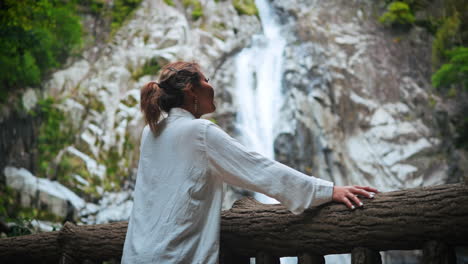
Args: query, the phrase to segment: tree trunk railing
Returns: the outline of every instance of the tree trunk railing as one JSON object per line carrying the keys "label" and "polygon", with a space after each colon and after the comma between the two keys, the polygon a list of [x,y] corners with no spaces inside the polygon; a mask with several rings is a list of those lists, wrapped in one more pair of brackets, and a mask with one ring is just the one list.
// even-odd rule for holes
{"label": "tree trunk railing", "polygon": [[[468,246],[468,186],[462,183],[409,189],[376,194],[374,199],[363,199],[364,207],[350,211],[344,204],[330,203],[314,208],[308,209],[302,214],[294,215],[281,205],[270,205],[260,204],[250,197],[237,201],[231,209],[222,212],[220,259],[220,264],[241,263],[250,263],[250,258],[255,256],[257,264],[268,263],[279,263],[279,257],[297,256],[299,264],[324,263],[324,255],[348,253],[352,253],[352,263],[381,263],[380,251],[422,249],[424,263],[455,263],[455,246]],[[67,222],[60,231],[48,232],[0,239],[0,263],[98,263],[108,260],[115,263],[120,262],[128,222],[119,222],[95,225],[77,225]]]}

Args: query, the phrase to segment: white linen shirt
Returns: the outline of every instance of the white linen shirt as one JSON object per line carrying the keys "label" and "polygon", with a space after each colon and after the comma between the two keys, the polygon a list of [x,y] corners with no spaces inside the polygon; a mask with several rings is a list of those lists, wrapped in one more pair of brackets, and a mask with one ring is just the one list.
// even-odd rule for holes
{"label": "white linen shirt", "polygon": [[223,182],[261,193],[276,199],[294,214],[300,214],[307,208],[317,206],[332,200],[333,182],[323,180],[306,175],[283,164],[250,150],[226,133],[218,126],[209,120],[196,118],[187,110],[177,107],[170,110],[167,117],[160,121],[157,136],[153,136],[148,125],[144,126],[140,146],[140,156],[134,194],[134,203],[129,221],[123,250],[122,263],[127,264],[150,263],[179,263],[214,264],[218,262],[220,230],[221,210],[223,195]]}

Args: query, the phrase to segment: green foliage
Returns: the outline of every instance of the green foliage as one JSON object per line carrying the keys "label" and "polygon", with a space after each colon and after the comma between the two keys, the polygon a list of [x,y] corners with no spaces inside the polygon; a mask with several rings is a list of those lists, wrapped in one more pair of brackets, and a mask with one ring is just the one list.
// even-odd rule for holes
{"label": "green foliage", "polygon": [[132,11],[138,7],[142,0],[114,0],[114,4],[112,10],[112,18],[111,29],[115,32],[122,25],[126,18],[130,15]]}
{"label": "green foliage", "polygon": [[173,0],[164,0],[165,3],[170,6],[175,6],[175,2],[174,4]]}
{"label": "green foliage", "polygon": [[75,6],[72,1],[46,0],[4,0],[0,5],[0,21],[2,25],[0,29],[0,62],[0,81],[3,92],[19,87],[38,85],[43,77],[52,69],[61,65],[74,50],[80,47],[82,34],[80,20],[75,14]]}
{"label": "green foliage", "polygon": [[134,71],[132,71],[132,78],[135,80],[137,80],[146,75],[150,75],[154,76],[155,75],[160,71],[161,67],[157,61],[156,58],[152,58],[143,65],[143,67]]}
{"label": "green foliage", "polygon": [[186,8],[190,6],[194,7],[193,8],[192,13],[192,19],[195,20],[203,16],[203,11],[202,6],[199,0],[184,0],[183,3],[184,7]]}
{"label": "green foliage", "polygon": [[460,23],[459,15],[456,11],[453,15],[444,20],[443,24],[439,28],[436,33],[434,41],[432,47],[432,64],[434,68],[437,68],[442,62],[448,60],[445,54],[447,49],[450,49],[451,44],[454,43],[454,39],[457,35],[459,31]]}
{"label": "green foliage", "polygon": [[428,100],[428,101],[431,108],[434,109],[437,103],[437,102],[430,94]]}
{"label": "green foliage", "polygon": [[93,15],[99,15],[103,12],[106,2],[106,0],[81,0],[80,3],[82,5],[88,7]]}
{"label": "green foliage", "polygon": [[0,185],[0,219],[3,218],[7,217],[12,213],[8,212],[15,206],[16,200],[16,193],[13,189],[9,187],[4,185]]}
{"label": "green foliage", "polygon": [[38,175],[49,178],[54,178],[52,167],[53,162],[59,151],[63,149],[64,147],[73,143],[74,137],[70,126],[66,125],[66,121],[64,113],[60,109],[56,107],[56,101],[53,97],[49,97],[39,101],[38,104],[40,108],[38,112],[42,121],[39,131],[38,140],[39,162]]}
{"label": "green foliage", "polygon": [[255,1],[253,0],[233,0],[233,5],[237,12],[241,15],[254,15],[258,16],[259,15],[258,10],[255,4]]}
{"label": "green foliage", "polygon": [[387,8],[387,12],[382,15],[379,19],[379,22],[387,26],[400,26],[404,25],[413,24],[415,20],[414,16],[408,4],[404,2],[397,1],[391,3]]}
{"label": "green foliage", "polygon": [[30,234],[34,232],[34,228],[32,222],[34,219],[50,221],[56,222],[60,222],[64,219],[44,210],[26,207],[22,207],[18,202],[19,193],[10,187],[4,185],[0,185],[0,220],[7,222],[13,222],[14,224],[10,231],[7,235],[9,237],[24,235]]}
{"label": "green foliage", "polygon": [[449,58],[449,62],[443,65],[432,77],[432,82],[433,86],[437,88],[442,87],[448,87],[454,84],[458,84],[466,90],[468,91],[468,47],[459,47],[444,53]]}

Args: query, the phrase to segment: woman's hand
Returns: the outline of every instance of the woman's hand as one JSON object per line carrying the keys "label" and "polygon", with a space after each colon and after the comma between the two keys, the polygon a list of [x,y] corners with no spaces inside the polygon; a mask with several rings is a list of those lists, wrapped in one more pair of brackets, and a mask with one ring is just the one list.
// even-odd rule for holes
{"label": "woman's hand", "polygon": [[374,194],[379,192],[377,189],[370,187],[366,187],[354,185],[355,186],[333,186],[333,201],[342,203],[346,204],[346,206],[352,210],[356,208],[353,203],[357,206],[363,206],[363,204],[357,196],[358,195],[368,198],[374,198]]}

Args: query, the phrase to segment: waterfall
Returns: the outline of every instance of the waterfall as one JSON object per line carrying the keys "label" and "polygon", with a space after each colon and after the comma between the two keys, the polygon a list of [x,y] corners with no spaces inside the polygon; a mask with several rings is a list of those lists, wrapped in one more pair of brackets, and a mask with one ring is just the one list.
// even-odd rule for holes
{"label": "waterfall", "polygon": [[[276,119],[281,103],[281,88],[282,76],[283,54],[286,42],[282,37],[280,33],[280,28],[274,18],[272,9],[267,5],[266,0],[257,0],[256,3],[259,10],[263,29],[263,34],[253,36],[251,47],[246,48],[239,53],[236,58],[236,91],[239,104],[237,126],[240,132],[240,141],[250,148],[270,158],[274,158],[273,142],[274,138],[273,130]],[[263,203],[279,203],[274,199],[270,198],[262,194],[256,194],[254,198]]]}
{"label": "waterfall", "polygon": [[[241,51],[236,58],[236,91],[239,104],[238,112],[237,127],[240,132],[240,141],[250,148],[264,155],[269,158],[274,159],[274,127],[282,101],[281,93],[283,56],[286,40],[281,36],[280,27],[276,21],[272,10],[268,5],[265,0],[256,0],[256,4],[259,10],[263,30],[263,34],[253,36],[251,46]],[[254,197],[260,202],[265,203],[278,203],[278,201],[260,193],[256,193]],[[296,258],[281,258],[281,263],[297,263]]]}
{"label": "waterfall", "polygon": [[[238,113],[236,123],[240,136],[239,140],[246,146],[269,158],[274,159],[274,150],[275,126],[283,100],[282,96],[283,54],[286,45],[286,41],[281,34],[281,27],[278,23],[272,9],[265,0],[255,0],[260,15],[263,32],[253,36],[251,46],[244,49],[238,54],[235,60],[236,66],[236,94],[238,105]],[[328,263],[347,263],[351,261],[348,253],[343,255],[330,255],[325,257]],[[260,193],[255,193],[254,198],[260,202],[269,204],[278,203],[278,201]],[[282,264],[297,264],[297,257],[285,257],[280,259]],[[256,263],[252,258],[251,263]]]}

